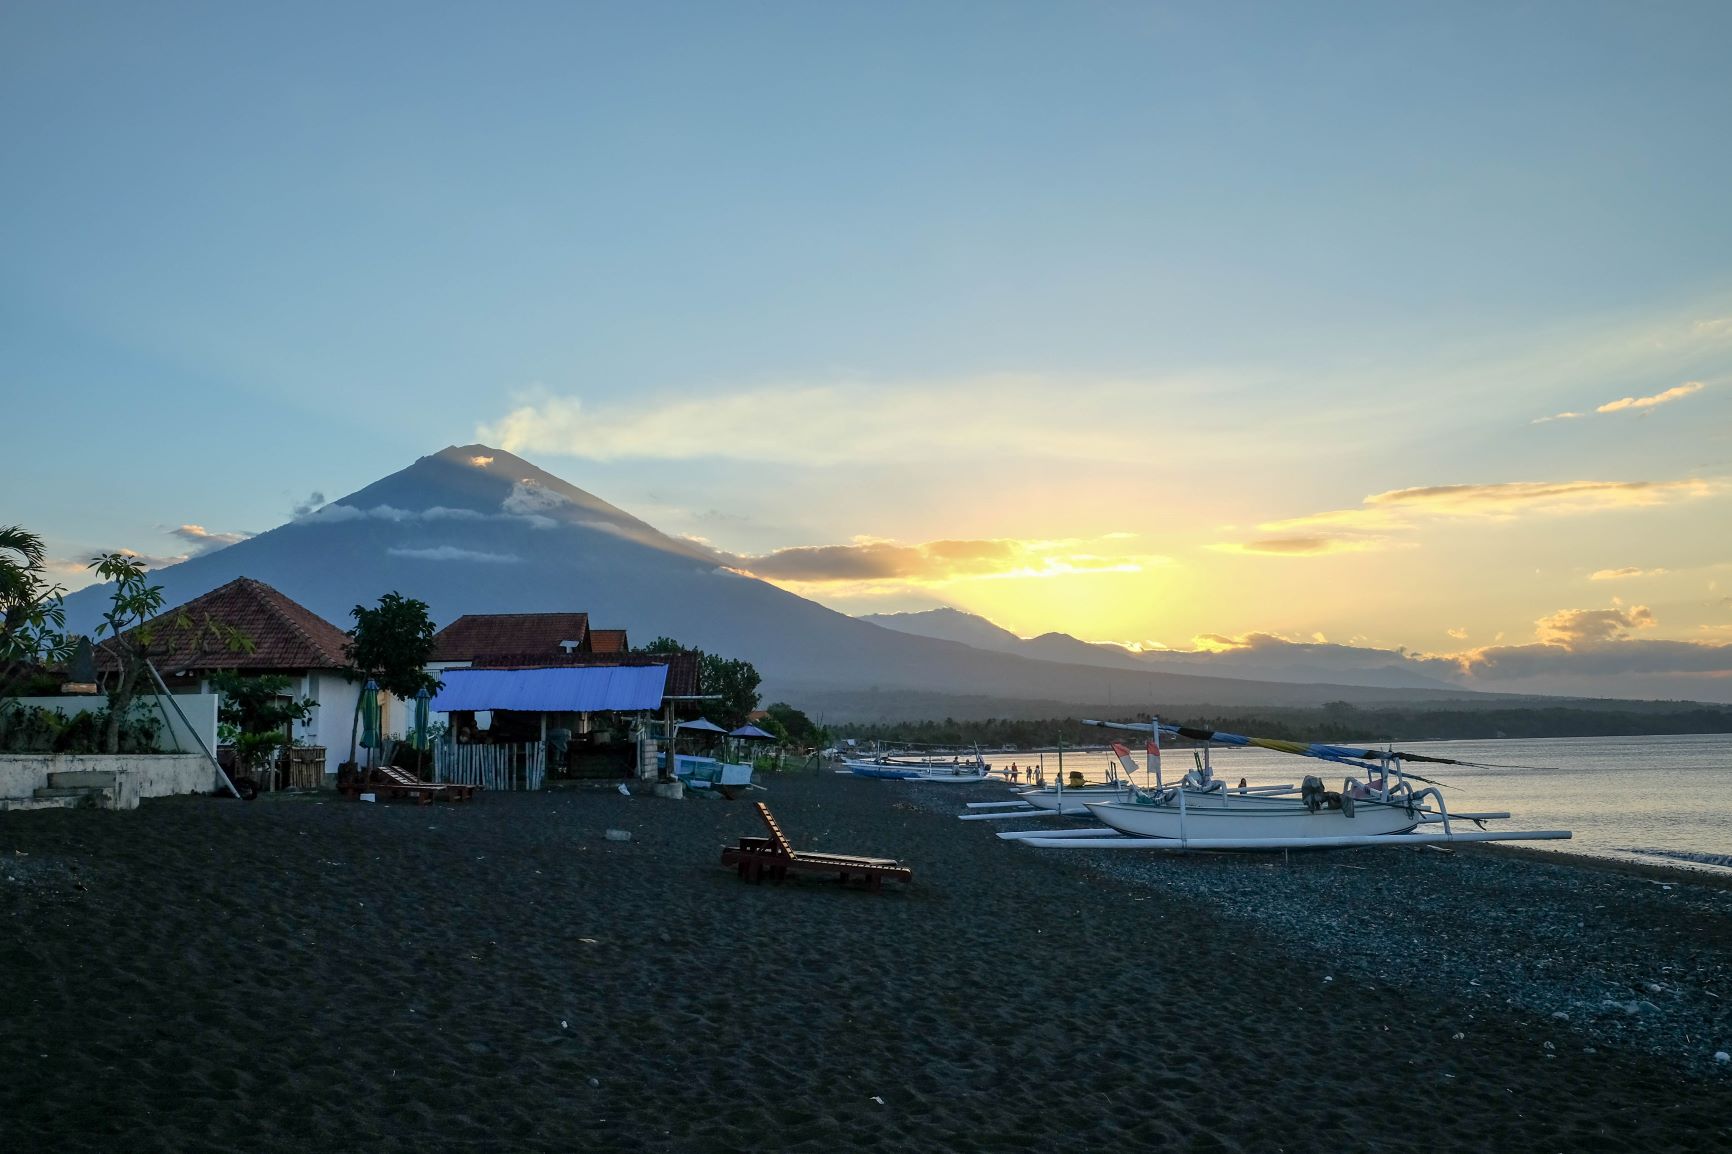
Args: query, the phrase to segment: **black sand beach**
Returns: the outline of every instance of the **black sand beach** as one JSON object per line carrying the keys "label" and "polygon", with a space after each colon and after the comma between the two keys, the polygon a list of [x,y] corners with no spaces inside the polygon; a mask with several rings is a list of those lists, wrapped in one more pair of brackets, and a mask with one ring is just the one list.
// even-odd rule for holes
{"label": "black sand beach", "polygon": [[[1125,863],[1011,846],[951,818],[963,798],[1002,794],[822,776],[773,780],[767,798],[798,845],[905,858],[916,882],[877,895],[810,880],[752,887],[716,864],[720,844],[758,830],[746,800],[670,802],[592,791],[487,796],[471,806],[362,805],[333,799],[165,800],[131,813],[0,814],[0,1151],[853,1150],[1721,1150],[1732,1148],[1732,1079],[1712,1061],[1732,990],[1708,987],[1732,955],[1732,907],[1724,890],[1511,855],[1395,853],[1387,880],[1369,853],[1279,867],[1218,859]],[[1600,964],[1665,1015],[1654,1037],[1551,1004]],[[1495,912],[1483,951],[1468,918]],[[631,843],[604,841],[608,827],[631,830]]]}

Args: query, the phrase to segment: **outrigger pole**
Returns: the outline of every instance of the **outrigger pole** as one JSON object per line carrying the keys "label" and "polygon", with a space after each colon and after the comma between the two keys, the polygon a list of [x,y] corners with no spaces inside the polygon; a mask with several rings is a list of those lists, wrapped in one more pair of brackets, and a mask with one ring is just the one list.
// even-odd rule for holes
{"label": "outrigger pole", "polygon": [[1242,839],[1220,838],[1170,838],[1125,836],[1116,830],[1103,828],[1098,830],[1078,830],[1060,834],[1047,831],[1000,833],[997,837],[1043,848],[1128,849],[1182,852],[1189,850],[1240,850],[1365,847],[1535,840],[1569,840],[1572,831],[1557,830],[1502,833],[1486,831],[1436,834],[1393,834],[1354,836]]}

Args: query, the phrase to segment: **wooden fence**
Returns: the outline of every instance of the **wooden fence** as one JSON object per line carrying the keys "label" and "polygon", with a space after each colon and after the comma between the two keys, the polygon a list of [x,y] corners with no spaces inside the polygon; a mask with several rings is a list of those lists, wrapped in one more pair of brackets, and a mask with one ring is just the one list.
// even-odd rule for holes
{"label": "wooden fence", "polygon": [[433,781],[479,786],[486,790],[541,790],[547,773],[545,743],[535,742],[516,744],[461,744],[440,741],[433,746]]}

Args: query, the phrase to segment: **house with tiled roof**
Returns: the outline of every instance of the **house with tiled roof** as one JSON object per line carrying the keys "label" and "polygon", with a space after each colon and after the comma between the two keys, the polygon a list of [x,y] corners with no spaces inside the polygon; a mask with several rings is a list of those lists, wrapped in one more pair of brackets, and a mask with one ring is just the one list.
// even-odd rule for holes
{"label": "house with tiled roof", "polygon": [[[561,747],[570,753],[566,765],[574,772],[609,772],[608,765],[630,772],[635,759],[627,747],[632,720],[660,712],[673,701],[697,695],[699,664],[696,653],[646,654],[630,652],[626,629],[591,629],[587,612],[471,614],[460,617],[435,635],[432,670],[444,677],[447,686],[434,701],[434,709],[446,713],[458,740],[526,741],[554,731],[570,735]],[[627,707],[609,701],[611,691],[628,684],[648,695]]]}
{"label": "house with tiled roof", "polygon": [[[288,677],[292,695],[316,703],[308,720],[294,727],[297,743],[325,748],[325,772],[332,775],[349,755],[351,725],[362,686],[345,675],[347,633],[265,583],[244,576],[157,616],[149,624],[155,632],[153,661],[172,692],[207,692],[209,675],[221,671]],[[238,649],[213,634],[212,625],[244,635],[250,646]],[[103,645],[97,650],[98,666],[112,667],[113,659]]]}
{"label": "house with tiled roof", "polygon": [[450,667],[472,664],[481,660],[494,661],[522,659],[526,662],[545,663],[564,654],[591,653],[588,614],[581,612],[563,613],[465,614],[437,633],[434,640],[433,662],[438,666]]}
{"label": "house with tiled roof", "polygon": [[597,654],[621,654],[629,652],[629,644],[626,629],[592,629],[590,633],[590,651]]}

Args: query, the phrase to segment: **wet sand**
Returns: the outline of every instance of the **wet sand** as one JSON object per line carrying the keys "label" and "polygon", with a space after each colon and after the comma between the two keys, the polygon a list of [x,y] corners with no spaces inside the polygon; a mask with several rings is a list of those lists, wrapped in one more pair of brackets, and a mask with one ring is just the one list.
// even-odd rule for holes
{"label": "wet sand", "polygon": [[[720,844],[758,830],[746,801],[667,802],[594,790],[486,797],[471,806],[366,805],[335,800],[160,800],[132,813],[0,814],[0,1149],[11,1151],[547,1150],[740,1151],[1148,1149],[1227,1150],[1720,1150],[1732,1148],[1732,1082],[1720,1068],[1601,1042],[1527,1005],[1468,1005],[1443,982],[1389,979],[1363,951],[1332,960],[1289,928],[1359,918],[1401,925],[1361,879],[1325,889],[1281,883],[1255,899],[1294,906],[1276,923],[1232,916],[1185,887],[1232,887],[1232,868],[1208,863],[1181,887],[1082,855],[1015,848],[951,817],[961,799],[1003,796],[989,787],[909,786],[826,775],[772,780],[766,798],[798,845],[906,859],[916,881],[877,895],[811,879],[753,887],[716,864]],[[1590,872],[1562,862],[1439,856],[1403,885],[1517,883],[1534,918]],[[1667,914],[1661,887],[1629,878],[1628,907],[1650,900],[1670,946],[1717,966],[1732,948],[1725,919]],[[1537,966],[1572,951],[1569,933],[1533,935],[1528,960]],[[1500,949],[1525,939],[1507,918]],[[603,840],[608,827],[632,831],[629,844]]]}

